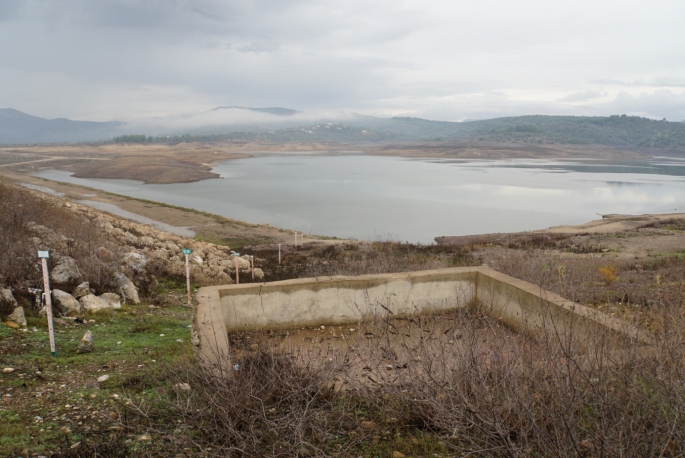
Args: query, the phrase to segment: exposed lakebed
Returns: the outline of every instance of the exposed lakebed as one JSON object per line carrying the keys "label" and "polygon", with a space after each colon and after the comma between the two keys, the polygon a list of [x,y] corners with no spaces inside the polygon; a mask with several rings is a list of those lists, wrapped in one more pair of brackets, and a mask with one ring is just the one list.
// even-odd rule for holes
{"label": "exposed lakebed", "polygon": [[661,158],[638,162],[612,163],[588,160],[529,160],[461,161],[414,159],[347,154],[343,155],[266,155],[220,163],[213,171],[225,178],[190,183],[147,185],[131,180],[87,179],[73,177],[69,172],[52,170],[35,173],[39,177],[82,185],[127,196],[152,200],[218,214],[252,223],[268,223],[274,226],[306,232],[311,224],[312,233],[346,238],[385,239],[430,243],[437,236],[533,230],[558,225],[583,223],[609,213],[633,214],[681,212],[685,209],[685,161]]}

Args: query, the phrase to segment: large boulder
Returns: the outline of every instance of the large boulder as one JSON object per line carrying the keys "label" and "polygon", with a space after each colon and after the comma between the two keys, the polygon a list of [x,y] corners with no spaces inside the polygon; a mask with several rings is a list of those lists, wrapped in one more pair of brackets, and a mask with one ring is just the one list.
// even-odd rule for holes
{"label": "large boulder", "polygon": [[95,295],[90,294],[80,298],[79,301],[85,310],[91,312],[96,312],[101,310],[110,309],[112,308],[110,304],[105,300]]}
{"label": "large boulder", "polygon": [[74,290],[72,294],[75,299],[79,299],[84,296],[92,293],[89,286],[89,282],[84,282],[80,284],[74,289]]}
{"label": "large boulder", "polygon": [[121,298],[118,294],[112,293],[103,293],[103,294],[99,296],[99,297],[107,302],[110,306],[112,308],[116,309],[121,308]]}
{"label": "large boulder", "polygon": [[0,287],[0,303],[9,307],[13,308],[18,306],[17,302],[13,295],[12,290],[8,288],[6,289]]}
{"label": "large boulder", "polygon": [[7,317],[7,321],[13,322],[22,327],[27,327],[27,322],[25,316],[23,307],[19,307],[21,306],[15,308],[12,314]]}
{"label": "large boulder", "polygon": [[263,280],[264,278],[264,273],[262,269],[260,268],[255,268],[254,271],[254,278],[258,280]]}
{"label": "large boulder", "polygon": [[66,284],[71,282],[80,280],[82,278],[74,259],[70,257],[65,256],[60,258],[57,264],[50,273],[50,278],[52,282],[59,284]]}
{"label": "large boulder", "polygon": [[[230,261],[227,266],[228,267],[233,269],[234,270],[235,268],[236,262],[237,260],[239,270],[249,269],[251,268],[251,264],[249,260],[242,257],[237,257],[233,255],[229,258]],[[221,264],[227,263],[226,262],[226,261],[222,261]]]}
{"label": "large boulder", "polygon": [[[78,300],[68,293],[58,289],[52,289],[52,297],[54,305],[58,313],[64,316],[75,317],[79,316],[81,309],[81,305]],[[79,297],[86,296],[83,295]]]}
{"label": "large boulder", "polygon": [[116,284],[121,296],[126,300],[131,302],[134,304],[139,304],[140,302],[138,292],[135,286],[131,280],[121,273],[116,273]]}

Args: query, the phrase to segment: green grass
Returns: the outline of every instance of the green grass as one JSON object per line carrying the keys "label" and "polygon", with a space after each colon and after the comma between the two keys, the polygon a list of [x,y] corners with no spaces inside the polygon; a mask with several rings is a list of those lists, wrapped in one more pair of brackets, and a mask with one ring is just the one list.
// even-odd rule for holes
{"label": "green grass", "polygon": [[[49,450],[55,451],[80,441],[101,441],[109,434],[118,434],[115,439],[123,443],[130,438],[117,431],[108,431],[112,421],[106,418],[107,413],[121,410],[127,397],[137,401],[154,398],[159,390],[165,387],[167,377],[176,365],[192,358],[190,336],[191,308],[177,307],[150,310],[146,304],[86,315],[84,319],[94,319],[95,323],[79,325],[68,320],[66,325],[55,324],[56,358],[51,357],[46,318],[33,313],[27,313],[28,330],[24,332],[0,325],[0,367],[14,367],[15,372],[0,375],[0,456],[25,456],[27,452],[44,454]],[[136,456],[165,456],[163,441],[130,443],[126,445]],[[76,354],[78,343],[87,329],[93,333],[95,349],[92,353]],[[80,412],[100,412],[95,418],[79,419]],[[109,379],[97,384],[97,378],[105,374],[109,375]],[[65,405],[80,406],[78,411],[67,409]]]}

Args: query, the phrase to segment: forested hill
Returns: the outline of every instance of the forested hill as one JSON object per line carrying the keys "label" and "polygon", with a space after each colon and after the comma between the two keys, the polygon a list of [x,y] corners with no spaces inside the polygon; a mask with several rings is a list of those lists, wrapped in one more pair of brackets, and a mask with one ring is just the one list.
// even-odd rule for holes
{"label": "forested hill", "polygon": [[499,142],[549,143],[566,144],[597,144],[614,146],[647,148],[652,147],[685,147],[685,123],[677,122],[658,121],[645,118],[621,115],[606,117],[536,116],[509,117],[459,123],[448,123],[422,120],[417,118],[393,118],[389,120],[393,127],[388,131],[402,132],[410,136],[429,136],[446,139],[451,138]]}
{"label": "forested hill", "polygon": [[187,141],[198,140],[217,141],[235,139],[281,142],[297,141],[350,142],[405,141],[417,142],[428,141],[474,141],[539,144],[595,144],[620,147],[685,149],[685,123],[679,122],[658,121],[645,118],[621,115],[606,117],[546,116],[541,115],[499,118],[465,122],[447,122],[405,117],[382,118],[360,115],[355,115],[342,120],[328,119],[323,122],[284,127],[244,126],[237,128],[221,128],[221,133],[204,130],[201,134],[197,129],[180,136],[148,138],[148,141]]}

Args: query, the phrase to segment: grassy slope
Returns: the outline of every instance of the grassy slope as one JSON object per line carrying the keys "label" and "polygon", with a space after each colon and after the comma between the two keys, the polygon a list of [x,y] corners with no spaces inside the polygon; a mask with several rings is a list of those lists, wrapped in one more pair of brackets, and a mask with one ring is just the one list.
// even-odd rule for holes
{"label": "grassy slope", "polygon": [[[164,389],[166,376],[170,368],[191,355],[190,332],[191,310],[183,307],[148,309],[147,305],[123,307],[119,310],[88,315],[96,322],[79,325],[67,320],[66,325],[57,324],[55,336],[58,358],[51,357],[45,318],[30,313],[28,331],[24,332],[0,325],[0,366],[15,368],[14,372],[0,375],[0,456],[14,456],[67,449],[80,441],[83,447],[88,443],[124,442],[129,439],[118,425],[117,416],[128,397],[138,401],[156,396],[157,390]],[[158,453],[175,444],[153,441],[135,441],[129,446],[145,455]],[[87,329],[93,333],[96,351],[86,354],[76,354],[77,344]],[[98,383],[97,378],[105,374],[110,376],[106,382]]]}

